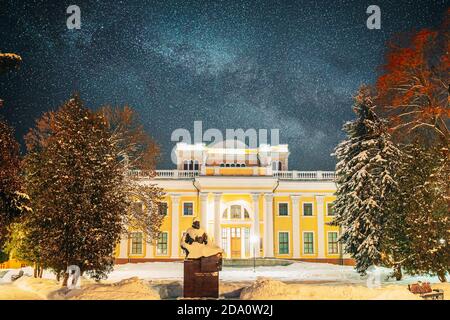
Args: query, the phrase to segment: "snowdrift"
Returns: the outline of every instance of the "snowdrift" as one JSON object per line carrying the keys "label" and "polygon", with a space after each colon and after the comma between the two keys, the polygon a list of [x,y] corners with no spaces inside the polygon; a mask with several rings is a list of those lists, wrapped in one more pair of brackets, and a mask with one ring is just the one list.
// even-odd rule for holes
{"label": "snowdrift", "polygon": [[360,285],[344,285],[340,284],[332,285],[291,284],[286,284],[279,281],[267,279],[260,279],[248,287],[244,288],[241,293],[240,299],[245,300],[337,300],[421,300],[421,298],[410,293],[405,285],[391,285],[380,288],[370,288]]}

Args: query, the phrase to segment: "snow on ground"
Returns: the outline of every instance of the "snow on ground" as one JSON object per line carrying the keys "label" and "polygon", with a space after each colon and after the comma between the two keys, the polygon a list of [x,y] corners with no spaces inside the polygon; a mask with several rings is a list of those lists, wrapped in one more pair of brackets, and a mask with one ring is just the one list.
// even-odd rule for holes
{"label": "snow on ground", "polygon": [[[366,278],[362,277],[356,272],[352,266],[343,266],[331,264],[319,263],[297,262],[287,266],[260,266],[255,269],[251,268],[237,267],[224,267],[220,274],[220,280],[232,282],[241,281],[254,281],[260,278],[267,278],[287,282],[333,282],[357,284],[366,283]],[[134,276],[148,280],[182,280],[183,274],[183,262],[151,262],[149,263],[144,263],[117,265],[109,276],[109,280],[116,281]],[[381,273],[382,283],[385,284],[391,283],[404,284],[420,281],[426,281],[431,283],[435,283],[439,282],[438,277],[420,276],[413,277],[406,275],[399,283],[393,279],[385,280],[392,270],[385,268],[379,268]]]}
{"label": "snow on ground", "polygon": [[[446,300],[450,295],[450,284],[439,284],[437,277],[416,276],[414,277],[406,275],[402,281],[398,282],[393,279],[386,281],[386,277],[391,271],[385,268],[380,268],[382,281],[381,288],[367,288],[366,279],[361,277],[351,266],[341,266],[329,264],[298,262],[286,266],[260,266],[255,269],[246,267],[224,267],[220,274],[220,296],[225,298],[258,299],[414,299],[419,298],[407,291],[407,284],[419,281],[430,282],[433,288],[444,289]],[[25,276],[11,283],[11,275],[17,274],[19,270],[10,270],[0,278],[0,299],[155,299],[180,298],[182,293],[183,262],[152,262],[145,263],[117,265],[106,281],[97,283],[89,279],[81,278],[81,289],[70,290],[62,289],[55,279],[55,275],[49,271],[45,271],[42,279],[36,279],[32,277],[33,271],[31,267],[23,268]]]}

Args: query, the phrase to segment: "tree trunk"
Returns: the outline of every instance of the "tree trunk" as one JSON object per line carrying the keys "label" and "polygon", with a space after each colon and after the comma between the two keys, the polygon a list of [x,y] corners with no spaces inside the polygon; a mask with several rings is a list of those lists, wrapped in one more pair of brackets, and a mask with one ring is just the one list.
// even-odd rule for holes
{"label": "tree trunk", "polygon": [[33,277],[36,278],[37,278],[38,274],[38,272],[37,267],[38,269],[37,263],[34,263],[33,270]]}
{"label": "tree trunk", "polygon": [[402,274],[401,265],[395,265],[394,268],[394,275],[397,281],[400,281],[402,278]]}
{"label": "tree trunk", "polygon": [[43,266],[40,266],[39,274],[39,278],[42,278],[43,274],[44,268]]}
{"label": "tree trunk", "polygon": [[63,287],[67,287],[68,283],[69,275],[69,273],[64,273],[63,281],[62,285]]}
{"label": "tree trunk", "polygon": [[445,271],[440,271],[438,272],[437,273],[438,279],[442,282],[447,282],[445,274]]}

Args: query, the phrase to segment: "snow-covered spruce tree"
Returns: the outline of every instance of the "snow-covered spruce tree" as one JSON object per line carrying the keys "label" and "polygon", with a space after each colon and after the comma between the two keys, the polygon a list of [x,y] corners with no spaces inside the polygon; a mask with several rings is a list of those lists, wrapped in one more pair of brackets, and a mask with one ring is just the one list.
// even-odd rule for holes
{"label": "snow-covered spruce tree", "polygon": [[368,87],[362,87],[355,98],[354,111],[358,118],[345,124],[343,128],[348,137],[336,147],[335,152],[338,162],[336,166],[337,188],[335,206],[336,216],[332,224],[341,226],[342,232],[340,240],[343,244],[345,251],[355,259],[357,271],[363,275],[370,265],[380,265],[382,261],[382,250],[384,229],[391,213],[392,203],[396,201],[397,190],[398,186],[394,177],[401,153],[391,141],[390,136],[386,131],[382,120],[375,113]]}
{"label": "snow-covered spruce tree", "polygon": [[[117,126],[111,126],[110,120],[101,112],[93,112],[83,106],[81,101],[76,95],[55,112],[46,113],[36,122],[36,128],[30,131],[26,138],[28,153],[25,161],[27,184],[33,202],[34,212],[23,223],[24,238],[20,241],[25,246],[20,250],[36,261],[37,275],[42,268],[52,268],[58,276],[63,273],[69,265],[78,265],[82,272],[86,272],[96,278],[103,278],[112,267],[114,248],[122,235],[133,222],[133,227],[137,227],[153,237],[158,233],[163,217],[158,213],[157,205],[162,195],[162,190],[153,185],[142,186],[127,176],[129,163],[136,163],[135,159],[139,159],[144,153],[136,152],[131,156],[124,150],[149,149],[140,147],[143,140],[135,135],[132,128],[121,123],[126,121],[119,118]],[[131,203],[137,194],[147,210],[137,211],[131,210]],[[127,135],[136,137],[128,140]]]}
{"label": "snow-covered spruce tree", "polygon": [[19,144],[14,138],[13,129],[0,117],[0,250],[1,250],[8,235],[8,226],[16,220],[22,215],[30,210],[28,206],[28,196],[24,193],[21,172],[21,161],[19,153]]}
{"label": "snow-covered spruce tree", "polygon": [[398,258],[401,259],[401,264],[409,274],[424,274],[437,275],[442,282],[446,281],[446,273],[450,271],[450,249],[449,244],[450,216],[449,203],[450,159],[441,157],[444,153],[441,146],[425,147],[421,144],[413,143],[406,146],[403,151],[405,155],[402,162],[401,175],[399,179],[401,191],[401,205],[396,212],[402,219],[401,227],[397,233],[391,232],[392,238],[390,242],[396,249]]}
{"label": "snow-covered spruce tree", "polygon": [[[127,194],[123,187],[124,178],[122,165],[116,156],[118,152],[110,140],[110,136],[105,119],[84,107],[79,97],[75,95],[57,111],[47,114],[37,122],[37,128],[30,131],[26,138],[28,150],[26,161],[27,186],[32,200],[33,212],[28,218],[27,223],[43,264],[51,268],[59,275],[64,272],[68,266],[75,265],[95,278],[101,278],[112,269],[114,248],[120,237],[122,226],[122,218],[127,208]],[[66,285],[67,275],[62,283]]]}

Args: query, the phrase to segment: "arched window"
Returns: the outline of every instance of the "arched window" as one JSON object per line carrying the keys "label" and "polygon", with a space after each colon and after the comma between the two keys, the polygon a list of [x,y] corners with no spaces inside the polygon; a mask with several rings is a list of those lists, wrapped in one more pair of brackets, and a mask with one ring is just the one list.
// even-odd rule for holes
{"label": "arched window", "polygon": [[235,164],[233,163],[229,166],[231,167],[235,167]]}
{"label": "arched window", "polygon": [[222,218],[224,219],[228,219],[228,208],[224,210],[223,213]]}
{"label": "arched window", "polygon": [[225,165],[226,164],[222,163],[221,162],[220,167],[224,167]]}
{"label": "arched window", "polygon": [[230,163],[229,165],[228,163],[224,166],[229,167],[230,167]]}
{"label": "arched window", "polygon": [[238,163],[237,165],[236,163],[236,167],[240,167],[242,166]]}
{"label": "arched window", "polygon": [[241,219],[241,206],[239,205],[233,205],[230,207],[231,215],[230,219]]}
{"label": "arched window", "polygon": [[244,219],[249,219],[250,218],[248,210],[244,208]]}
{"label": "arched window", "polygon": [[246,165],[247,164],[243,163],[242,162],[241,167],[246,167]]}

